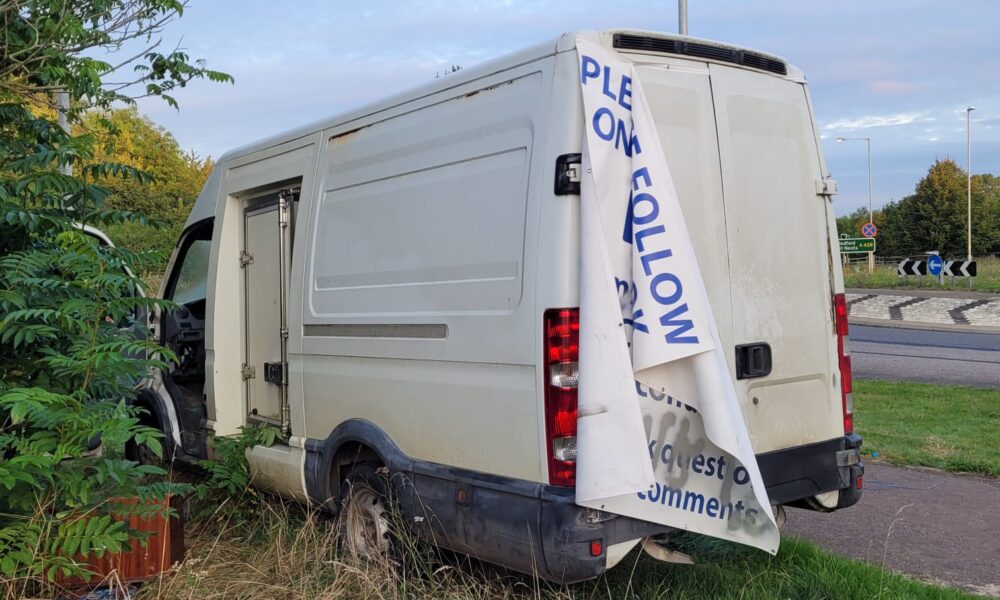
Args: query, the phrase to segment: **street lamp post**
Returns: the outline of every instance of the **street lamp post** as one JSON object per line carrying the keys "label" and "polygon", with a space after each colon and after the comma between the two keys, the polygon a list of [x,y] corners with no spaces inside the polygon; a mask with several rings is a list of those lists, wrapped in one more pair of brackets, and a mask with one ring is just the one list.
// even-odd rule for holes
{"label": "street lamp post", "polygon": [[967,216],[967,260],[972,261],[972,221],[971,214],[972,210],[971,199],[972,156],[971,149],[971,112],[976,109],[973,107],[966,108],[967,120]]}
{"label": "street lamp post", "polygon": [[[869,219],[869,223],[873,223],[872,190],[872,178],[871,155],[871,149],[870,138],[851,138],[839,137],[835,139],[839,143],[847,141],[862,141],[866,142],[867,150],[868,172],[867,170],[868,180],[868,197]],[[874,263],[874,252],[869,252],[869,274],[873,273]]]}

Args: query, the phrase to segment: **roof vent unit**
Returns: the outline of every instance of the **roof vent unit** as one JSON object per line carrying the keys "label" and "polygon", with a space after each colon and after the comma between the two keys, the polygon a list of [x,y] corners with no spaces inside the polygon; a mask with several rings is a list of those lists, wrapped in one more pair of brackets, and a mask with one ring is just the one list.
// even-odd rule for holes
{"label": "roof vent unit", "polygon": [[787,68],[784,62],[768,56],[753,52],[739,50],[724,46],[684,40],[629,34],[613,34],[613,47],[617,49],[683,55],[736,64],[781,75],[787,75]]}

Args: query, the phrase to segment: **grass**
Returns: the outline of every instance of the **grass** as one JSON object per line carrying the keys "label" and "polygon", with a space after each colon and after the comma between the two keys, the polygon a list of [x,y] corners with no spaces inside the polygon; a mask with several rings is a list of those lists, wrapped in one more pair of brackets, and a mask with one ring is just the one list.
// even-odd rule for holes
{"label": "grass", "polygon": [[[806,541],[792,537],[784,538],[777,556],[709,538],[693,537],[678,541],[676,548],[694,557],[695,565],[661,564],[637,550],[600,578],[575,585],[559,586],[436,549],[404,535],[401,565],[360,560],[343,553],[333,520],[296,504],[251,492],[256,501],[248,503],[232,498],[196,503],[186,529],[186,562],[139,589],[138,600],[165,598],[310,600],[315,599],[507,599],[550,598],[561,600],[640,598],[665,598],[685,600],[802,599],[810,600],[889,599],[976,599],[960,590],[926,584],[872,565],[829,553]],[[880,458],[899,464],[921,465],[1000,476],[1000,391],[909,383],[857,381],[855,387],[857,425],[868,453],[877,450]],[[0,598],[16,598],[8,592],[0,578]]]}
{"label": "grass", "polygon": [[[966,278],[955,278],[955,285],[950,284],[950,278],[944,278],[945,284],[940,286],[935,278],[912,276],[904,279],[896,274],[896,264],[886,265],[876,265],[873,274],[867,273],[867,262],[846,265],[843,270],[845,286],[849,288],[887,288],[949,290],[970,290]],[[1000,292],[1000,258],[977,259],[978,276],[974,278],[972,291]]]}
{"label": "grass", "polygon": [[870,458],[873,451],[879,453],[877,458],[894,464],[921,466],[1000,477],[1000,390],[899,382],[855,381],[856,429],[864,439],[863,451]]}
{"label": "grass", "polygon": [[974,598],[959,591],[918,582],[876,567],[827,553],[804,541],[793,538],[785,539],[777,556],[703,538],[680,545],[697,560],[693,566],[658,563],[635,550],[617,567],[596,580],[569,586],[557,586],[420,545],[411,552],[404,572],[385,563],[365,563],[340,554],[332,521],[325,516],[308,513],[299,507],[271,499],[252,528],[213,518],[190,524],[188,560],[176,570],[144,586],[138,598],[258,599],[279,598],[290,600],[354,598],[380,599],[483,598],[553,598],[558,600],[639,598],[704,599],[847,599],[864,598],[951,599]]}

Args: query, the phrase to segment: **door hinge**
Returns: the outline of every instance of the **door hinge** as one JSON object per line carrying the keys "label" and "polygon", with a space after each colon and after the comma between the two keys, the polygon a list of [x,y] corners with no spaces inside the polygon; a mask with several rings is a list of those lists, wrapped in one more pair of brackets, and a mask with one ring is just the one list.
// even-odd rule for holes
{"label": "door hinge", "polygon": [[837,181],[829,177],[824,177],[815,181],[817,195],[821,196],[830,197],[838,193],[838,186]]}
{"label": "door hinge", "polygon": [[241,375],[243,380],[255,378],[255,368],[252,366],[244,363],[241,367]]}
{"label": "door hinge", "polygon": [[252,264],[254,260],[253,256],[244,250],[240,252],[239,258],[240,266],[241,268],[245,268],[247,265]]}

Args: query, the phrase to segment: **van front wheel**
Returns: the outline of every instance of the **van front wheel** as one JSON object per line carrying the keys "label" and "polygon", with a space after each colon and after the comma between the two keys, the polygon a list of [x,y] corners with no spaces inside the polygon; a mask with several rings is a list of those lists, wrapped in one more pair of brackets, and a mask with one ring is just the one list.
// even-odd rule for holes
{"label": "van front wheel", "polygon": [[386,476],[380,474],[378,466],[370,463],[358,464],[350,470],[341,486],[338,498],[338,515],[337,520],[341,541],[345,550],[353,557],[367,560],[392,559],[393,543],[390,497],[388,493],[389,484]]}

